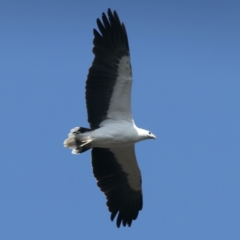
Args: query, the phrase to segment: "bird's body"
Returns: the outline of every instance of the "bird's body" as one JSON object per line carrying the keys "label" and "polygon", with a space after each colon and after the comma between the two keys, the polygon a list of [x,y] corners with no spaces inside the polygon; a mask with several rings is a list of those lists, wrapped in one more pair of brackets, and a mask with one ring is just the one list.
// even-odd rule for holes
{"label": "bird's body", "polygon": [[76,133],[78,127],[71,130],[69,137],[65,142],[65,145],[67,145],[69,141],[77,139],[80,141],[85,141],[90,140],[92,141],[88,143],[92,146],[90,147],[109,148],[114,148],[119,147],[128,146],[145,139],[149,138],[148,135],[144,135],[140,134],[145,131],[137,127],[133,122],[131,123],[124,121],[119,121],[109,119],[104,121],[101,125],[101,127],[92,131],[88,131],[84,133]]}
{"label": "bird's body", "polygon": [[73,148],[72,153],[77,154],[92,149],[92,158],[93,172],[98,182],[98,185],[105,194],[107,198],[107,205],[111,214],[112,221],[118,213],[117,222],[118,228],[121,224],[131,226],[132,220],[136,219],[140,210],[142,209],[142,202],[141,174],[136,159],[134,147],[134,143],[147,139],[155,139],[156,137],[150,132],[136,126],[132,117],[131,104],[132,71],[130,61],[130,56],[127,36],[124,24],[121,23],[116,12],[108,11],[108,20],[104,12],[102,18],[102,22],[97,18],[97,22],[100,33],[94,29],[94,46],[93,51],[95,57],[89,72],[86,84],[86,97],[88,116],[88,120],[90,124],[90,128],[77,127],[72,129],[64,143],[64,147]]}

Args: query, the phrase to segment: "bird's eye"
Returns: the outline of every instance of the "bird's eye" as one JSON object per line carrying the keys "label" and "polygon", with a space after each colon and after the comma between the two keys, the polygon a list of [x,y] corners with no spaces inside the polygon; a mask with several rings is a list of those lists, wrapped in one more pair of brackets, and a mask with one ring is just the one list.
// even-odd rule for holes
{"label": "bird's eye", "polygon": [[151,132],[148,133],[151,135]]}

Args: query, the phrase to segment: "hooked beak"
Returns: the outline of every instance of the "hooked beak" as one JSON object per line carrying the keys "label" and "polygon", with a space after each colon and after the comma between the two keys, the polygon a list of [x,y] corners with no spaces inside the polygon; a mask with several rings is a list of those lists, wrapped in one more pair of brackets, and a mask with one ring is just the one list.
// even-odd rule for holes
{"label": "hooked beak", "polygon": [[152,137],[153,139],[157,139],[157,138],[154,134]]}

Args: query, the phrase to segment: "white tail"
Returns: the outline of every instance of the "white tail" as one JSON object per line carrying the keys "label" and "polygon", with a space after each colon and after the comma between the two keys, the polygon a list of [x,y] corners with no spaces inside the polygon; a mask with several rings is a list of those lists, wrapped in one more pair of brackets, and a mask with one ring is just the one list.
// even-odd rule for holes
{"label": "white tail", "polygon": [[72,149],[72,154],[78,154],[86,151],[90,149],[89,143],[93,140],[90,139],[86,140],[81,140],[81,134],[92,130],[89,129],[80,127],[76,127],[72,129],[71,130],[69,134],[68,133],[68,137],[64,142],[64,147]]}

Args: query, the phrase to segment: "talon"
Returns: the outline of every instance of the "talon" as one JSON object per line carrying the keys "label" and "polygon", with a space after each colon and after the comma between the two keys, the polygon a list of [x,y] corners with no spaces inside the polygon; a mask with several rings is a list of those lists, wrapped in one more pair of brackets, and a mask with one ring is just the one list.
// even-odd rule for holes
{"label": "talon", "polygon": [[88,139],[88,140],[81,141],[84,143],[79,146],[82,147],[86,145],[91,142],[92,142],[92,139]]}

